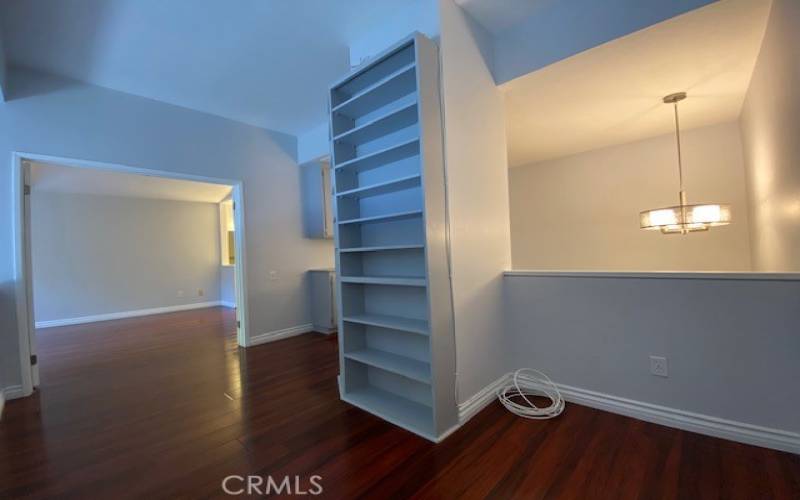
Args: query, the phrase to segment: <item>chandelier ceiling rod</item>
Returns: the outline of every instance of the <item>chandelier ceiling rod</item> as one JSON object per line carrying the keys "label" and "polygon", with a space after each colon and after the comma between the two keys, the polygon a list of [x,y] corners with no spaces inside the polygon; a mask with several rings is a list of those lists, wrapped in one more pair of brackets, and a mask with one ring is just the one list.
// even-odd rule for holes
{"label": "chandelier ceiling rod", "polygon": [[684,91],[666,96],[662,99],[664,103],[673,105],[678,161],[679,204],[675,206],[648,210],[640,212],[640,228],[647,230],[659,230],[665,234],[689,234],[690,232],[707,231],[712,227],[730,224],[731,220],[731,213],[730,206],[726,204],[710,203],[688,205],[684,184],[678,103],[688,97]]}

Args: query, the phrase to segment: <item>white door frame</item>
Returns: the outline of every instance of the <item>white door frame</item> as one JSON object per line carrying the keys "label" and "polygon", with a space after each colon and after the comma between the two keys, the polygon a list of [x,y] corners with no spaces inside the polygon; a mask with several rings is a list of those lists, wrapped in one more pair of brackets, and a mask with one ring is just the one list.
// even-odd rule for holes
{"label": "white door frame", "polygon": [[25,237],[30,221],[26,220],[24,207],[25,199],[25,180],[26,162],[30,161],[59,164],[59,165],[183,180],[229,185],[233,187],[232,198],[237,206],[234,212],[236,256],[235,263],[237,319],[239,323],[237,334],[237,343],[244,348],[249,345],[248,328],[248,307],[246,289],[246,257],[244,203],[243,198],[243,184],[241,180],[219,178],[140,168],[117,164],[59,157],[25,152],[12,152],[12,194],[14,238],[16,297],[22,396],[29,396],[34,391],[31,360],[31,336],[36,329],[32,321],[33,315],[29,308],[29,291],[31,287],[32,271],[29,266],[30,260],[30,249]]}

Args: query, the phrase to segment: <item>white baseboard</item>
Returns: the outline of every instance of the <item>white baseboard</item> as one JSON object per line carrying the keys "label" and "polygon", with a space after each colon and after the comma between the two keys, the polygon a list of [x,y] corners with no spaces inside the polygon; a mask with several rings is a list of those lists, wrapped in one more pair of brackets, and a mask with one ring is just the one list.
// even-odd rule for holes
{"label": "white baseboard", "polygon": [[6,401],[23,397],[24,395],[21,385],[15,385],[4,388],[0,388],[0,419],[2,416],[5,404]]}
{"label": "white baseboard", "polygon": [[459,421],[462,425],[478,413],[492,402],[497,399],[496,393],[499,388],[506,383],[509,378],[509,374],[505,374],[485,387],[463,403],[459,404]]}
{"label": "white baseboard", "polygon": [[320,333],[325,335],[329,335],[337,331],[337,327],[332,327],[330,328],[317,325],[312,325],[312,330],[315,332]]}
{"label": "white baseboard", "polygon": [[[559,390],[566,401],[666,426],[757,446],[800,454],[800,433],[754,425],[629,399],[561,384],[556,384]],[[497,388],[510,379],[513,374],[509,373],[491,384],[465,402],[459,405],[459,417],[462,425],[494,399]]]}
{"label": "white baseboard", "polygon": [[126,311],[96,315],[63,319],[42,321],[36,321],[35,328],[44,328],[82,324],[120,319],[143,316],[198,309],[218,306],[223,305],[220,301],[212,301],[198,303],[155,308]]}
{"label": "white baseboard", "polygon": [[219,305],[230,308],[236,308],[236,304],[235,302],[225,301],[219,301]]}
{"label": "white baseboard", "polygon": [[283,329],[257,335],[250,338],[248,343],[248,347],[254,346],[306,333],[312,332],[313,328],[312,324],[308,324],[300,325]]}
{"label": "white baseboard", "polygon": [[2,390],[4,397],[6,401],[19,398],[24,397],[24,393],[21,385],[16,385],[12,386],[9,386],[3,389]]}

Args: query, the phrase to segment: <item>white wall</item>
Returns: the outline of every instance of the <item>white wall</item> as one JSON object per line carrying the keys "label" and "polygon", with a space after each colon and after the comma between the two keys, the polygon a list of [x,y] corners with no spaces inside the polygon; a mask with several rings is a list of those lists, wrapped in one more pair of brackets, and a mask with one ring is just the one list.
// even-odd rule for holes
{"label": "white wall", "polygon": [[677,158],[674,133],[628,144],[600,149],[554,160],[510,169],[512,255],[514,269],[629,270],[672,270],[691,271],[712,270],[747,271],[751,269],[747,201],[740,135],[737,122],[682,131],[685,185],[690,202],[731,203],[734,221],[731,225],[688,235],[663,235],[659,232],[639,230],[639,211],[678,204]]}
{"label": "white wall", "polygon": [[502,272],[511,265],[510,252],[507,162],[506,155],[504,99],[494,83],[483,54],[487,53],[488,35],[479,27],[451,0],[440,0],[442,77],[445,117],[445,145],[451,238],[457,361],[458,401],[464,402],[507,370],[500,356],[496,355],[498,335],[502,335],[504,322],[502,287]]}
{"label": "white wall", "polygon": [[754,71],[741,117],[741,126],[744,145],[751,219],[753,223],[752,239],[754,269],[765,271],[800,271],[800,140],[800,26],[800,3],[795,0],[774,0],[760,54]]}
{"label": "white wall", "polygon": [[417,31],[431,38],[435,38],[439,35],[440,27],[439,12],[435,1],[428,0],[404,0],[402,9],[396,9],[391,16],[382,16],[379,23],[374,21],[368,29],[363,29],[356,35],[350,38],[349,50],[350,68],[356,67],[410,34]]}
{"label": "white wall", "polygon": [[[504,336],[507,341],[507,372],[522,367],[534,367],[547,373],[556,382],[637,401],[780,430],[800,432],[800,406],[797,399],[797,382],[800,378],[800,337],[796,334],[800,319],[800,278],[793,281],[695,279],[508,276],[506,280],[508,323]],[[669,378],[660,378],[649,374],[649,355],[668,357]]]}
{"label": "white wall", "polygon": [[[333,259],[330,241],[304,239],[302,233],[299,171],[295,160],[296,142],[293,137],[167,104],[76,82],[24,71],[11,71],[11,88],[16,90],[9,101],[0,106],[0,158],[10,159],[12,150],[113,163],[157,170],[238,180],[243,182],[247,287],[246,292],[249,299],[249,336],[310,323],[305,272],[308,268],[331,267]],[[7,160],[0,163],[0,199],[5,200],[6,208],[0,212],[0,281],[5,287],[0,293],[0,349],[2,365],[11,375],[6,384],[19,384],[18,341],[13,284],[14,276],[11,181],[11,163]],[[277,279],[269,279],[269,270],[277,270]]]}
{"label": "white wall", "polygon": [[34,190],[31,199],[32,258],[34,286],[35,321],[51,321],[172,306],[218,301],[220,292],[219,210],[216,204],[97,195],[43,192]]}

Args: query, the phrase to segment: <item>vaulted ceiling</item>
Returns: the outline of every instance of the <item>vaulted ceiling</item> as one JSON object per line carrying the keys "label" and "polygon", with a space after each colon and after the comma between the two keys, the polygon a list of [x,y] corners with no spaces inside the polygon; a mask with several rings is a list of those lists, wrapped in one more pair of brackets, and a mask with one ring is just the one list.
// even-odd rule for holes
{"label": "vaulted ceiling", "polygon": [[[324,123],[328,84],[349,70],[351,50],[373,45],[383,45],[431,22],[436,15],[437,0],[5,0],[0,3],[0,31],[8,62],[298,136]],[[491,35],[494,72],[513,74],[522,66],[537,70],[501,84],[506,95],[509,163],[515,166],[670,132],[672,123],[658,99],[665,94],[686,89],[691,97],[683,106],[686,127],[715,123],[738,117],[763,33],[770,0],[612,0],[604,6],[622,34],[662,18],[667,20],[602,44],[603,37],[615,34],[607,29],[588,36],[582,28],[597,7],[595,0],[576,0],[567,7],[559,0],[455,0]],[[525,53],[526,61],[519,60],[517,36],[533,43],[544,34],[533,27],[550,19],[554,36]]]}
{"label": "vaulted ceiling", "polygon": [[506,97],[506,106],[509,164],[514,167],[669,133],[674,130],[672,110],[661,102],[662,97],[673,92],[686,91],[690,97],[680,105],[682,128],[687,129],[734,120],[739,116],[765,31],[771,0],[722,0],[588,50],[501,85]]}
{"label": "vaulted ceiling", "polygon": [[0,31],[10,63],[149,98],[296,135],[324,121],[327,85],[349,70],[349,46],[362,35],[374,30],[380,19],[391,19],[398,9],[413,17],[434,4],[425,0],[323,0],[305,1],[283,0],[5,0],[0,3]]}

